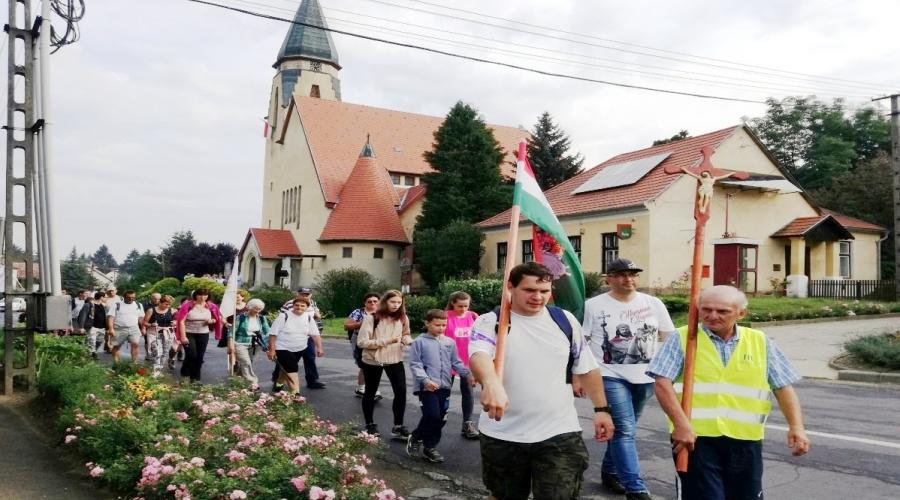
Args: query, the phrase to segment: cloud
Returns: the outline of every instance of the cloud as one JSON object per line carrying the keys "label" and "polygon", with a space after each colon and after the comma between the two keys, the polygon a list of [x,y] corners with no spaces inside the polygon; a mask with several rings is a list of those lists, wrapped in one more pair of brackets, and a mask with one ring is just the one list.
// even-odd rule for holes
{"label": "cloud", "polygon": [[[260,224],[264,146],[261,118],[267,113],[274,60],[288,25],[178,0],[147,1],[92,2],[81,26],[82,40],[52,55],[57,229],[59,248],[92,251],[104,242],[119,259],[132,248],[157,250],[175,230],[191,229],[199,240],[240,244],[248,227]],[[361,15],[327,11],[326,16],[387,26],[371,17],[385,17],[412,24],[392,28],[425,33],[415,26],[431,26],[524,44],[510,49],[622,68],[619,64],[539,51],[546,49],[717,75],[734,84],[737,77],[767,80],[763,70],[740,74],[709,66],[678,64],[671,59],[684,57],[655,50],[653,59],[605,47],[651,52],[597,38],[617,40],[731,61],[862,81],[895,82],[899,55],[888,38],[900,7],[874,1],[852,2],[662,2],[643,0],[624,2],[459,1],[452,6],[560,29],[548,33],[593,44],[576,44],[405,10],[366,0],[321,0],[323,7],[357,12]],[[441,116],[459,99],[476,106],[489,123],[531,128],[539,114],[547,110],[572,137],[574,149],[584,154],[586,167],[684,129],[698,134],[737,124],[742,116],[760,116],[763,105],[696,99],[559,79],[335,35],[342,66],[342,90],[345,101]],[[772,92],[723,88],[580,65],[561,65],[490,50],[417,40],[437,48],[544,69],[633,84],[762,99]],[[236,0],[221,2],[254,10],[269,5],[288,10],[266,9],[289,18],[298,1],[264,0],[252,4]],[[482,45],[491,43],[431,32],[435,36]],[[390,1],[433,11],[438,9],[418,2]],[[410,37],[371,32],[377,36],[405,40]],[[578,37],[561,31],[592,34],[595,38]],[[796,86],[828,87],[796,80]],[[445,11],[461,17],[474,17],[460,12]]]}

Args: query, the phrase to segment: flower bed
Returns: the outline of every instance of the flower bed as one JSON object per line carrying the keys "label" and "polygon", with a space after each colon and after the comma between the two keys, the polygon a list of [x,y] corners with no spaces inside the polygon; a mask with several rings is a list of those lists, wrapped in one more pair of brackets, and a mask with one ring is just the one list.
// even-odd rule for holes
{"label": "flower bed", "polygon": [[60,404],[60,423],[66,432],[64,442],[84,455],[89,475],[130,497],[146,499],[169,498],[192,499],[296,498],[325,499],[397,498],[381,480],[369,477],[366,467],[371,461],[363,452],[377,442],[377,438],[317,418],[302,397],[261,394],[238,384],[228,386],[172,387],[140,374],[132,365],[114,372],[92,364],[84,366],[59,365],[46,368],[38,385],[44,395]]}

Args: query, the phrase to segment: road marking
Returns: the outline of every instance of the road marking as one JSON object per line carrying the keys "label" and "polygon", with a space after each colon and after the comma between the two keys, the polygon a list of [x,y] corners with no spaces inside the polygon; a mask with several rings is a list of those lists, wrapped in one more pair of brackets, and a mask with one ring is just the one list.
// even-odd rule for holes
{"label": "road marking", "polygon": [[[893,448],[900,449],[900,443],[863,438],[859,437],[842,435],[822,432],[812,431],[807,430],[806,433],[810,435],[823,437],[872,445]],[[769,429],[784,431],[788,431],[789,427],[777,425],[769,424],[765,427]]]}

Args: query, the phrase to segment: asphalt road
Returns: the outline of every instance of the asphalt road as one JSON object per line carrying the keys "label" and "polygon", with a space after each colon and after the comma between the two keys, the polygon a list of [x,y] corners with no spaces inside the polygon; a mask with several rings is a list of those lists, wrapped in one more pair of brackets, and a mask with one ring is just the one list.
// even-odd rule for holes
{"label": "asphalt road", "polygon": [[[900,387],[823,381],[803,381],[796,386],[804,410],[806,425],[812,441],[811,453],[799,458],[792,457],[785,444],[786,424],[776,406],[769,420],[764,448],[764,494],[768,500],[795,499],[837,500],[900,499]],[[321,416],[337,422],[362,422],[360,400],[354,396],[357,369],[352,361],[349,342],[338,339],[325,339],[326,357],[318,359],[321,378],[328,386],[323,390],[307,390],[304,385],[302,392]],[[439,450],[446,456],[446,463],[436,466],[407,458],[401,442],[389,442],[390,451],[414,469],[446,474],[476,488],[481,486],[478,442],[460,437],[461,418],[458,391],[454,391],[449,418]],[[675,499],[674,474],[664,416],[656,401],[652,399],[639,423],[638,442],[644,476],[655,498]],[[590,401],[580,400],[577,404],[591,456],[591,465],[586,474],[583,498],[623,498],[602,492],[599,483],[599,463],[606,445],[592,441]],[[204,366],[204,378],[210,381],[225,378],[225,350],[216,348],[212,342]],[[380,387],[385,399],[376,406],[375,419],[383,433],[391,427],[391,390],[385,376]],[[273,365],[261,353],[256,356],[255,366],[264,390],[270,387],[269,377]],[[410,392],[407,396],[406,424],[411,430],[419,419],[418,401]]]}

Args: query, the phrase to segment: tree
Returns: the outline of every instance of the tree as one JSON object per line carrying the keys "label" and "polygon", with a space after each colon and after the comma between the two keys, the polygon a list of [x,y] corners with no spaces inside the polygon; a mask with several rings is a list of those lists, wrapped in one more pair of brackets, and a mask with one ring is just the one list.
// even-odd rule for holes
{"label": "tree", "polygon": [[73,294],[81,290],[94,290],[95,284],[88,268],[88,264],[78,257],[76,250],[73,248],[68,258],[61,263],[61,283],[62,287],[68,290]]}
{"label": "tree", "polygon": [[654,140],[651,146],[655,146],[667,144],[681,140],[690,137],[688,130],[681,130],[676,134],[666,139]]}
{"label": "tree", "polygon": [[96,267],[103,272],[106,273],[118,267],[118,263],[109,251],[107,245],[102,244],[92,256],[91,260]]}
{"label": "tree", "polygon": [[417,230],[443,228],[456,218],[472,222],[483,220],[508,207],[511,199],[510,187],[504,187],[499,167],[504,157],[504,152],[475,109],[459,101],[450,111],[445,120],[435,133],[433,149],[424,153],[424,158],[435,171],[424,176],[428,192],[423,208],[416,225]]}
{"label": "tree", "polygon": [[179,231],[174,233],[170,241],[163,249],[160,255],[164,275],[181,279],[190,274],[197,276],[222,273],[226,264],[232,262],[237,252],[235,246],[225,243],[220,243],[213,245],[203,242],[198,243],[194,237],[191,231]]}
{"label": "tree", "polygon": [[[116,285],[120,290],[134,290],[138,291],[151,285],[159,280],[163,278],[162,267],[157,256],[147,250],[143,254],[139,254],[133,259],[128,273],[120,272]],[[121,269],[126,267],[126,263],[123,262]],[[135,249],[132,253],[138,253]]]}
{"label": "tree", "polygon": [[[444,279],[458,277],[476,275],[479,270],[481,257],[484,252],[482,245],[484,234],[469,222],[461,219],[452,222],[443,229],[425,229],[418,231],[416,236],[414,257],[416,267],[423,279],[430,288],[435,290]],[[448,249],[447,242],[452,242],[452,249]]]}
{"label": "tree", "polygon": [[136,249],[132,249],[127,255],[125,259],[118,268],[119,272],[129,275],[133,274],[136,261],[140,257],[140,253]]}
{"label": "tree", "polygon": [[[841,213],[883,226],[892,231],[886,242],[893,242],[893,212],[892,175],[889,155],[883,152],[875,158],[862,163],[853,170],[836,176],[831,187],[818,189],[810,192],[818,204]],[[891,280],[894,276],[894,253],[892,244],[881,244],[881,277]]]}
{"label": "tree", "polygon": [[531,136],[527,140],[527,154],[538,182],[542,190],[546,190],[574,176],[580,172],[583,160],[580,154],[568,154],[571,144],[571,140],[553,121],[551,115],[545,111],[539,118],[533,129]]}
{"label": "tree", "polygon": [[776,158],[797,180],[804,189],[817,189],[830,187],[837,176],[855,169],[863,162],[874,158],[882,151],[890,151],[889,122],[872,108],[863,108],[850,115],[846,109],[844,102],[838,98],[828,105],[812,97],[790,97],[782,100],[768,99],[766,116],[750,120],[749,124],[763,143]]}

